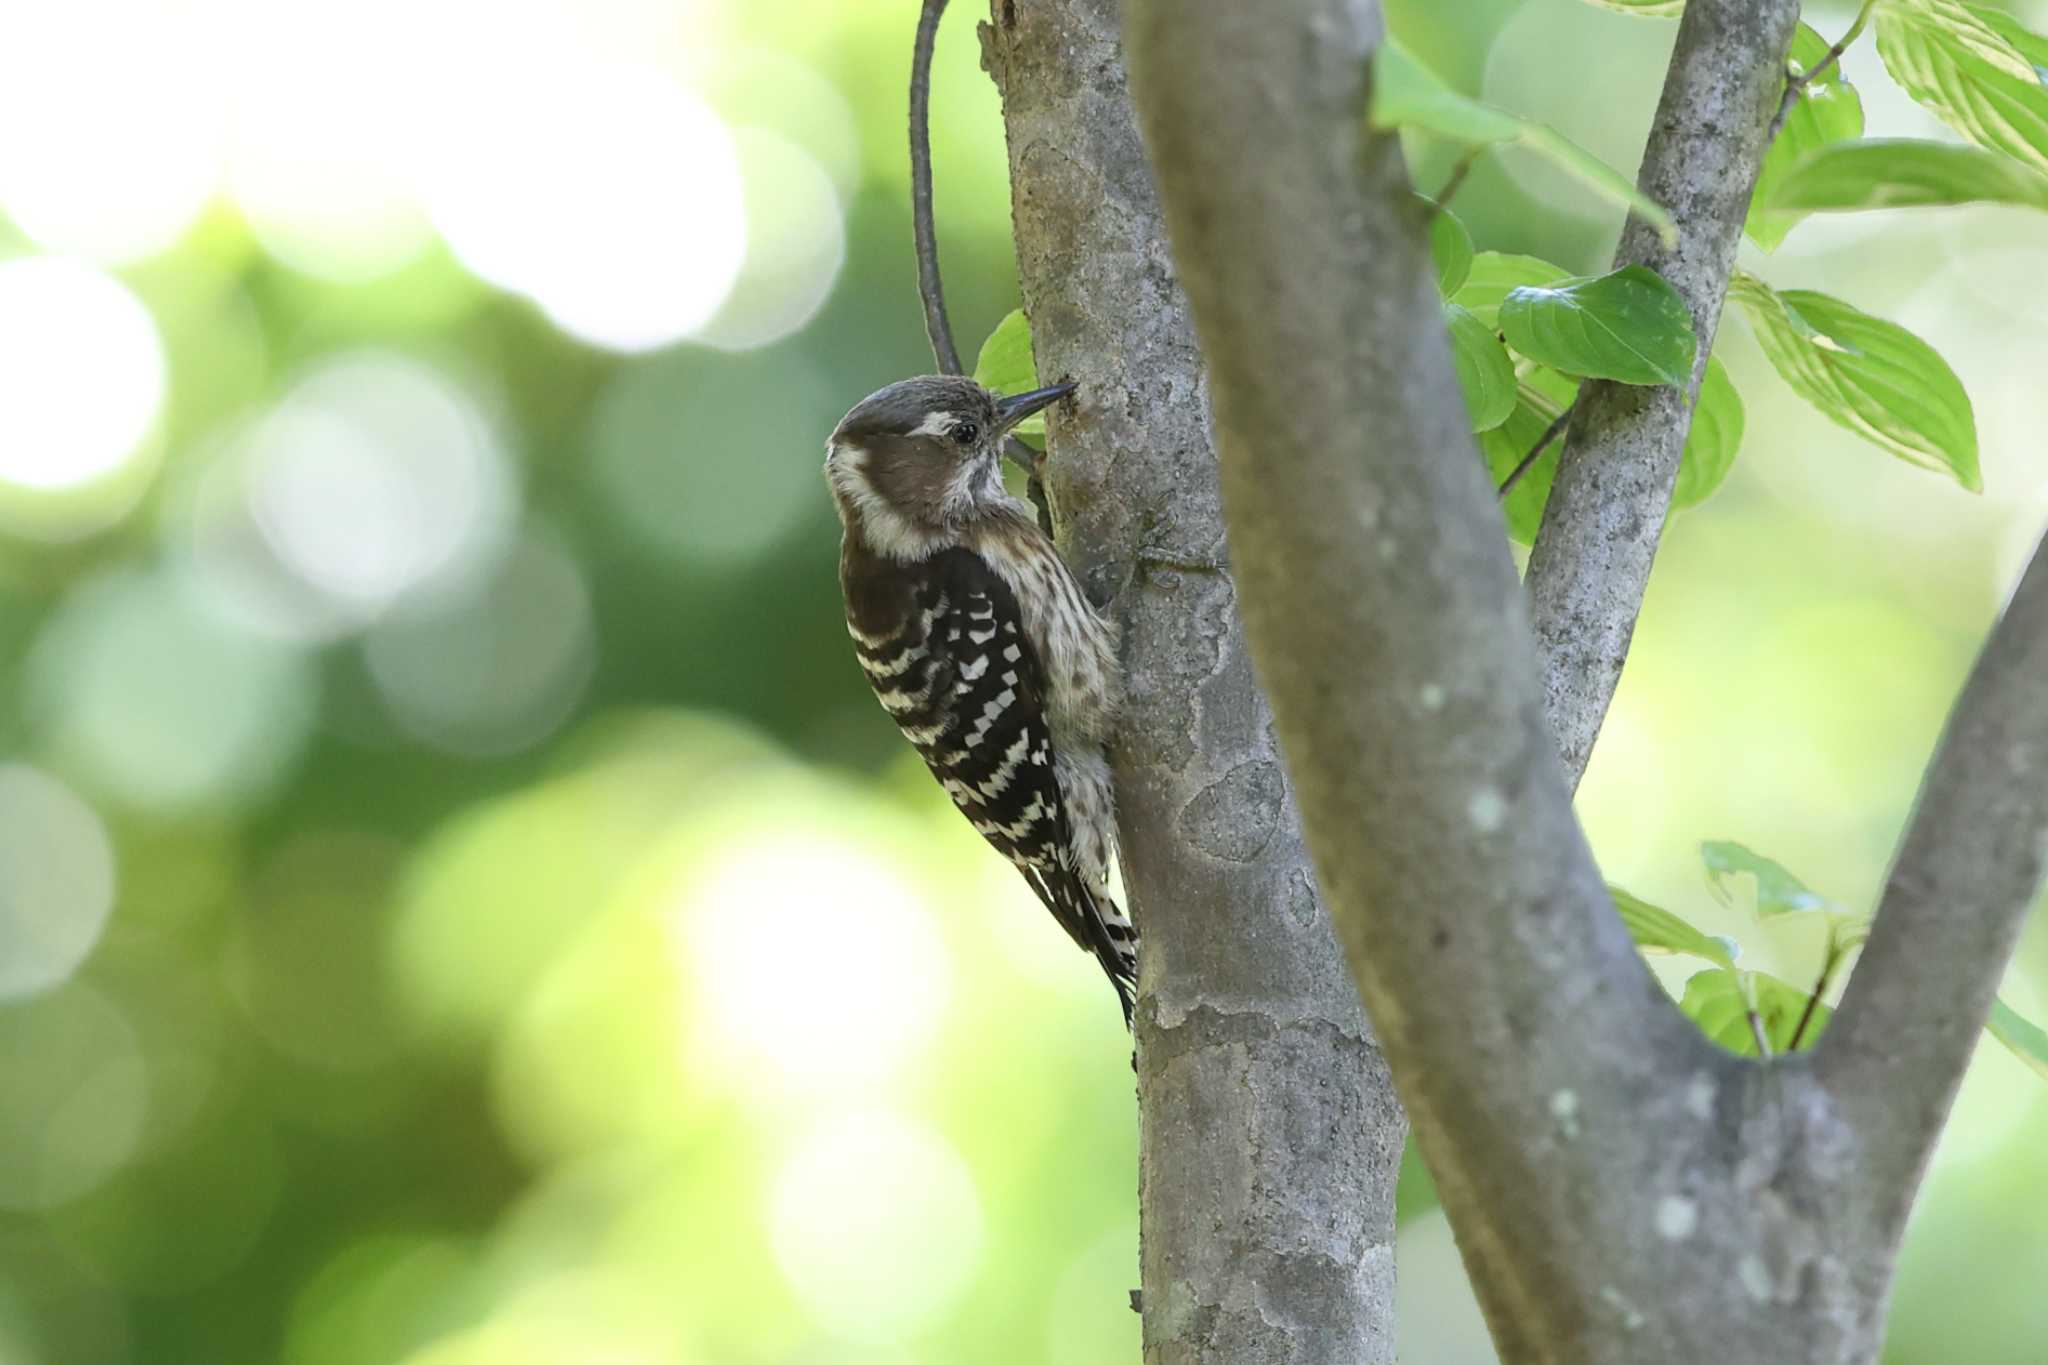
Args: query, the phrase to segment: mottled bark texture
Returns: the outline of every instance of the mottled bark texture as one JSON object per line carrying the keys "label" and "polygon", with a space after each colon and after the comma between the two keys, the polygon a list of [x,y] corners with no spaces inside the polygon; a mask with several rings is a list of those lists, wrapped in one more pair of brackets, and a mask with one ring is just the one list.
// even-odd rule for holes
{"label": "mottled bark texture", "polygon": [[1063,551],[1120,623],[1131,694],[1114,758],[1125,883],[1144,940],[1137,1022],[1145,1359],[1152,1365],[1391,1365],[1393,1189],[1405,1128],[1317,893],[1267,706],[1254,682],[1225,553],[1206,384],[1127,93],[1115,0],[996,0],[983,38],[987,64],[1004,96],[1021,283],[1041,377],[1079,380],[1077,399],[1052,415],[1050,483]]}
{"label": "mottled bark texture", "polygon": [[[1327,904],[1437,1185],[1503,1361],[1516,1365],[1866,1365],[1877,1358],[1903,1206],[2040,873],[2048,794],[2048,689],[2026,687],[2048,658],[2048,569],[2037,565],[1986,651],[1932,772],[1868,953],[1840,1018],[1815,1053],[1760,1065],[1707,1044],[1648,975],[1617,919],[1571,810],[1571,785],[1545,712],[1538,643],[1454,380],[1423,236],[1395,139],[1365,130],[1367,59],[1381,34],[1378,7],[1363,0],[1127,0],[1131,82],[1209,377],[1239,605],[1276,720]],[[1782,6],[1757,0],[1690,0],[1673,62],[1727,63],[1696,106],[1666,109],[1653,140],[1733,118],[1722,98],[1783,52]],[[1933,1021],[1941,1040],[1888,1051]],[[1674,203],[1683,233],[1706,200]],[[1933,922],[1944,905],[1969,927]]]}
{"label": "mottled bark texture", "polygon": [[1573,787],[1582,776],[1622,672],[1674,487],[1700,381],[1713,343],[1753,188],[1785,85],[1785,58],[1798,14],[1797,0],[1718,0],[1687,7],[1639,174],[1639,187],[1673,212],[1684,228],[1669,247],[1643,219],[1629,219],[1616,252],[1615,267],[1643,264],[1663,274],[1689,306],[1699,343],[1694,373],[1688,390],[1588,381],[1581,389],[1525,580],[1543,661],[1542,679],[1548,715]]}

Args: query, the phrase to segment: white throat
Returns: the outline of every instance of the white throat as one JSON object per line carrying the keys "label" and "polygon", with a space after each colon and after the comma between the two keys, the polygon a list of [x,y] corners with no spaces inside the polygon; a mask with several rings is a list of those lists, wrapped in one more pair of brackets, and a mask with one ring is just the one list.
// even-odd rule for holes
{"label": "white throat", "polygon": [[949,521],[970,520],[998,503],[1008,501],[1008,495],[1002,484],[1000,455],[978,455],[972,460],[964,463],[950,482],[942,499],[941,514]]}

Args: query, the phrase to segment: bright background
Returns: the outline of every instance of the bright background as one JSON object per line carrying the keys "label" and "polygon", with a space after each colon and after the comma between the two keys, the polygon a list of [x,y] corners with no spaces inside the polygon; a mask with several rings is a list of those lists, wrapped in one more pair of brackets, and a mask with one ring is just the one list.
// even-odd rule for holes
{"label": "bright background", "polygon": [[[741,1365],[1087,1364],[1136,1359],[1134,1122],[1127,1051],[1101,978],[949,809],[866,694],[837,619],[836,527],[818,472],[824,433],[866,391],[928,366],[911,279],[903,122],[911,1],[74,0],[0,7],[0,1361],[8,1365]],[[1774,284],[1827,288],[1920,330],[1950,358],[1976,398],[1988,492],[1977,498],[1860,445],[1788,396],[1735,322],[1722,349],[1748,404],[1749,442],[1724,492],[1671,530],[1622,692],[1580,803],[1610,877],[1749,944],[1750,960],[1803,980],[1820,950],[1812,935],[1766,937],[1703,892],[1698,840],[1740,838],[1847,904],[1868,905],[1951,694],[2048,511],[2040,378],[2048,368],[2048,233],[2020,209],[1809,220],[1761,270]],[[2037,1363],[2048,1348],[2047,1089],[1994,1047],[1974,1067],[1906,1249],[1892,1360]],[[1559,0],[1404,1],[1395,26],[1450,78],[1634,167],[1674,28]],[[941,37],[934,120],[947,281],[969,351],[1015,300],[1000,123],[964,3]],[[1482,244],[1598,268],[1617,223],[1538,161],[1486,160],[1456,202]],[[1491,1360],[1425,1180],[1404,1182],[1404,1355],[1444,1365]],[[1847,60],[1878,133],[1933,130],[1881,76],[1867,40]],[[2048,1001],[2048,942],[2036,931],[2006,993],[2037,1018]],[[1425,148],[1417,180],[1439,183],[1449,157]]]}

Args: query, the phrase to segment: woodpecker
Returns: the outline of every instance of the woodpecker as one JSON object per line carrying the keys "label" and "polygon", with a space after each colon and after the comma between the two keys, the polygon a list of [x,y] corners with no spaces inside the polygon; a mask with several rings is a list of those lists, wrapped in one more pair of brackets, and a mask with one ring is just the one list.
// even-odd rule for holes
{"label": "woodpecker", "polygon": [[976,830],[1014,865],[1064,930],[1100,963],[1130,1027],[1138,947],[1133,927],[1107,891],[1107,872],[1115,837],[1113,795],[1105,748],[1121,696],[1115,632],[1090,603],[1026,503],[1005,491],[1000,474],[1005,439],[1017,423],[1075,391],[1070,382],[1002,398],[964,376],[930,376],[899,381],[863,399],[841,420],[826,444],[825,474],[843,525],[840,573],[848,627],[859,663],[881,704]]}

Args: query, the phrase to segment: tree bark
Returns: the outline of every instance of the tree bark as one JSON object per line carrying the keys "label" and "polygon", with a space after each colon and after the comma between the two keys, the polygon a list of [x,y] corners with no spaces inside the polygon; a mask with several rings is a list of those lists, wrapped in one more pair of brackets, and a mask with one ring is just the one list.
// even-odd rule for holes
{"label": "tree bark", "polygon": [[1207,388],[1127,94],[1116,0],[994,0],[984,58],[1004,97],[1021,284],[1041,378],[1081,381],[1073,413],[1053,415],[1049,481],[1063,552],[1120,623],[1130,696],[1114,755],[1124,878],[1143,943],[1137,1017],[1144,1356],[1153,1365],[1390,1365],[1395,1180],[1405,1126],[1318,896],[1267,706],[1254,681],[1224,546]]}
{"label": "tree bark", "polygon": [[1712,347],[1752,192],[1785,84],[1785,58],[1799,10],[1796,0],[1749,0],[1687,7],[1638,179],[1643,191],[1669,208],[1684,227],[1669,247],[1641,218],[1628,220],[1613,264],[1645,264],[1671,283],[1691,311],[1698,345],[1692,384],[1685,390],[1588,380],[1581,388],[1525,579],[1543,661],[1542,678],[1548,715],[1574,789],[1582,776],[1622,671],[1671,499],[1697,393]]}
{"label": "tree bark", "polygon": [[[2036,566],[1977,667],[1906,840],[1870,955],[1843,1008],[1853,1022],[1816,1052],[1759,1064],[1719,1050],[1678,1014],[1627,940],[1571,812],[1571,783],[1546,714],[1539,646],[1455,386],[1425,245],[1395,140],[1363,125],[1378,8],[1358,0],[1130,0],[1131,77],[1173,245],[1210,375],[1229,531],[1249,639],[1269,694],[1327,901],[1504,1361],[1525,1364],[1863,1365],[1877,1358],[1904,1205],[2042,868],[2048,702],[2024,685],[2048,652],[2048,567]],[[1672,79],[1699,97],[1665,108],[1654,137],[1692,141],[1711,123],[1739,143],[1771,116],[1790,16],[1783,0],[1690,0],[1673,62],[1723,62],[1720,80]],[[1944,1074],[1889,1095],[1883,1044],[1924,1025],[1935,1011],[1939,1038],[1909,1055]],[[1719,196],[1671,204],[1684,233],[1719,231]],[[1972,923],[1951,941],[1934,919],[1937,904],[1961,905]],[[1916,986],[1912,962],[1961,957]],[[1943,854],[1957,825],[1981,830]]]}

